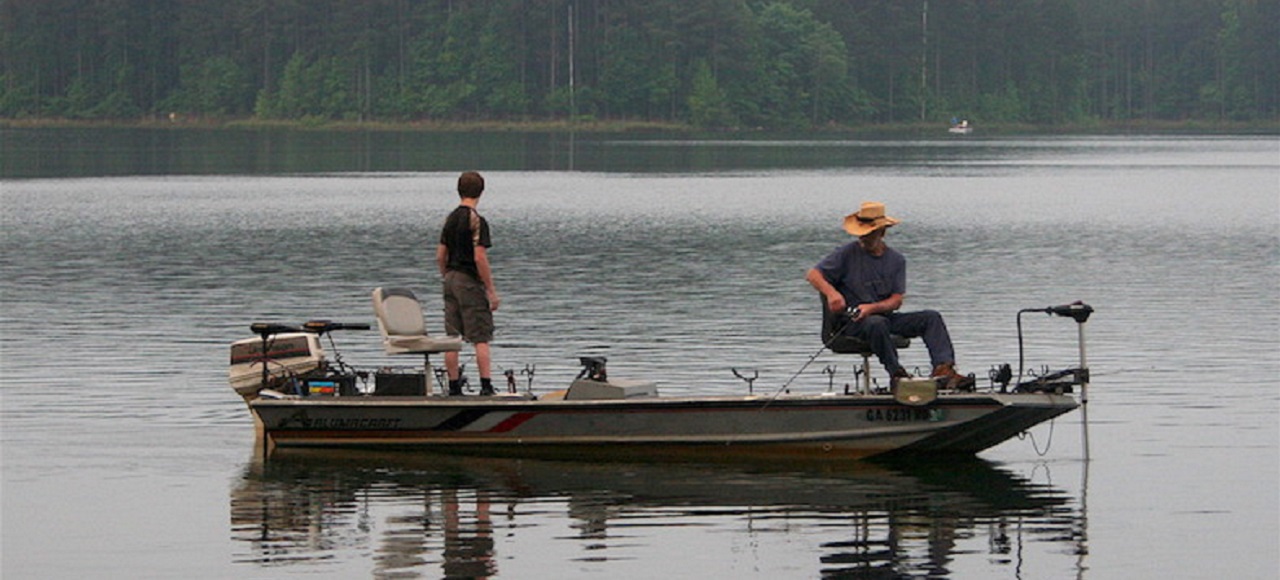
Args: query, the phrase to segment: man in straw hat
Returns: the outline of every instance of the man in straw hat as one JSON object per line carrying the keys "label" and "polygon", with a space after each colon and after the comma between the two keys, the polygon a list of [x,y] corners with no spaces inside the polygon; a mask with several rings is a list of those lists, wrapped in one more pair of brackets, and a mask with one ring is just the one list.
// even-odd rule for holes
{"label": "man in straw hat", "polygon": [[824,296],[831,312],[849,312],[850,323],[844,327],[843,333],[867,342],[893,381],[911,376],[900,363],[891,335],[923,339],[929,352],[933,369],[931,375],[950,389],[970,389],[975,382],[973,377],[959,374],[955,369],[954,349],[942,315],[935,311],[900,312],[906,289],[906,260],[901,253],[887,246],[884,239],[888,228],[898,224],[899,220],[886,215],[884,203],[864,201],[859,211],[844,218],[844,230],[858,238],[839,247],[808,272],[807,281]]}

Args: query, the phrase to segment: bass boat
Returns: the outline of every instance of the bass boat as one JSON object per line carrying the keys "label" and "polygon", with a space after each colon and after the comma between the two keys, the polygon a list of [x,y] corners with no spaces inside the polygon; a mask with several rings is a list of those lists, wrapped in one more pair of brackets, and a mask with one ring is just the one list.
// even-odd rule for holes
{"label": "bass boat", "polygon": [[418,299],[406,288],[377,288],[372,301],[386,353],[422,356],[422,367],[356,368],[325,352],[322,339],[333,332],[371,329],[371,325],[315,320],[299,325],[254,322],[250,327],[255,336],[231,344],[230,385],[248,404],[260,443],[269,451],[281,447],[411,449],[503,456],[555,458],[606,457],[628,459],[710,459],[734,457],[791,459],[844,458],[933,453],[976,454],[1080,406],[1086,400],[1089,375],[1085,360],[1084,326],[1093,308],[1081,303],[1019,311],[1018,320],[1021,361],[1021,315],[1030,311],[1074,318],[1079,330],[1079,365],[1023,380],[1021,363],[1016,382],[1010,364],[991,370],[989,386],[953,392],[934,379],[901,379],[887,388],[872,388],[869,350],[862,349],[861,383],[842,392],[795,394],[784,388],[768,395],[660,396],[655,381],[618,379],[609,375],[604,357],[581,357],[582,371],[564,389],[535,394],[532,384],[520,393],[509,370],[505,392],[479,396],[448,396],[443,393],[444,376],[432,366],[430,355],[460,349],[461,339],[427,335]]}

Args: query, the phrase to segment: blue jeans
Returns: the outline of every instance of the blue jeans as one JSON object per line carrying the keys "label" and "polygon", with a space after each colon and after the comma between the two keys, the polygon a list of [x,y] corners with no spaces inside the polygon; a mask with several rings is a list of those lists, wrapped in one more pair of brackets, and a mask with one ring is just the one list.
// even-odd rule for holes
{"label": "blue jeans", "polygon": [[954,363],[955,358],[953,346],[946,326],[941,314],[932,309],[912,312],[896,312],[880,315],[872,315],[860,322],[847,327],[844,332],[849,335],[867,342],[883,366],[891,375],[903,368],[899,361],[898,354],[890,335],[896,335],[908,338],[922,338],[928,350],[933,367],[946,363]]}

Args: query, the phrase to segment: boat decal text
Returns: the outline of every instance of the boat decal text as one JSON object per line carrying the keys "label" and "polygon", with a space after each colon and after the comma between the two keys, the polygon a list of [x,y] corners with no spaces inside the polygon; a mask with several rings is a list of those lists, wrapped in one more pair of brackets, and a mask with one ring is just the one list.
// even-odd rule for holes
{"label": "boat decal text", "polygon": [[333,418],[313,419],[308,416],[305,410],[300,410],[280,421],[277,429],[297,428],[308,429],[392,429],[399,426],[401,419],[397,418]]}
{"label": "boat decal text", "polygon": [[869,422],[910,422],[923,421],[930,422],[943,420],[945,413],[943,409],[907,408],[873,408],[866,411],[865,419]]}

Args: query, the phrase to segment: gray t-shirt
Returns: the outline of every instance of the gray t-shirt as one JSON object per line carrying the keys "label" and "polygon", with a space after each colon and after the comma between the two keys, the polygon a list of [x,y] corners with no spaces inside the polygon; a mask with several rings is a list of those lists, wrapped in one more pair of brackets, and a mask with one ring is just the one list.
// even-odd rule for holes
{"label": "gray t-shirt", "polygon": [[893,294],[906,294],[906,259],[902,254],[887,246],[882,256],[873,256],[866,252],[858,241],[854,240],[838,248],[818,263],[816,267],[823,275],[843,296],[850,307],[861,304],[881,301]]}

